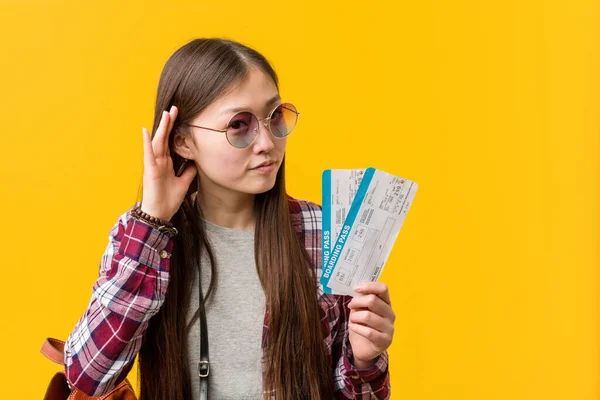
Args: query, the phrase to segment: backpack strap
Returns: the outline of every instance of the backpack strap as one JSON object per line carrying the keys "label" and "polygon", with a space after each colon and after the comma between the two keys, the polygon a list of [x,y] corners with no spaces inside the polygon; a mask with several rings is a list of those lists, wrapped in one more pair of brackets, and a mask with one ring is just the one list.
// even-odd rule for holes
{"label": "backpack strap", "polygon": [[58,364],[64,364],[64,342],[60,340],[53,338],[47,338],[44,342],[41,348],[41,353],[46,356],[50,360]]}

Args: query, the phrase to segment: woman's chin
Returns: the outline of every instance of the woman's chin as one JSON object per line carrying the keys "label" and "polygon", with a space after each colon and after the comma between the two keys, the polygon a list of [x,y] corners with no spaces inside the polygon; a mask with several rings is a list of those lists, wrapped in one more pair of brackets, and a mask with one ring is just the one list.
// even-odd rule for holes
{"label": "woman's chin", "polygon": [[244,192],[254,194],[258,194],[266,192],[270,190],[274,187],[276,181],[274,175],[273,179],[269,179],[257,180],[248,184],[245,188]]}

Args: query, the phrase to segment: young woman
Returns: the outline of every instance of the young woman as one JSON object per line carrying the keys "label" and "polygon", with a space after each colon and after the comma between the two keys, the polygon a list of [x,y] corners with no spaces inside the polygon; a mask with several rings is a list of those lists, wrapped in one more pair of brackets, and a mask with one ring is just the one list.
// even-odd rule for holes
{"label": "young woman", "polygon": [[[358,297],[325,295],[318,284],[321,268],[321,207],[311,202],[295,199],[286,194],[284,164],[287,135],[295,128],[299,113],[293,105],[280,99],[277,75],[263,55],[237,42],[220,38],[196,39],[176,51],[167,62],[160,76],[152,138],[143,128],[144,168],[142,200],[120,216],[112,230],[89,305],[65,343],[65,372],[71,385],[93,397],[104,394],[125,378],[139,354],[140,399],[200,399],[201,377],[207,375],[210,399],[328,399],[389,398],[390,390],[387,349],[392,342],[394,317],[386,284],[375,282],[364,283]],[[201,312],[205,312],[210,354],[209,363],[200,364]]]}

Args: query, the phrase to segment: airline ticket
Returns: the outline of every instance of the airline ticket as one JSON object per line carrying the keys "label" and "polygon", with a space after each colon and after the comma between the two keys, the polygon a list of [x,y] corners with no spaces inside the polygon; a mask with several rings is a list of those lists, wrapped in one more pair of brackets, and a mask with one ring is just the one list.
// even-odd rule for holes
{"label": "airline ticket", "polygon": [[326,170],[323,174],[323,199],[322,272],[320,281],[326,293],[358,295],[352,288],[364,281],[377,281],[387,260],[419,186],[414,182],[370,167],[365,170]]}
{"label": "airline ticket", "polygon": [[[322,176],[322,266],[326,265],[328,261],[331,247],[336,241],[356,194],[363,177],[365,169],[344,169],[324,170]],[[327,293],[339,294],[324,285],[322,290]]]}

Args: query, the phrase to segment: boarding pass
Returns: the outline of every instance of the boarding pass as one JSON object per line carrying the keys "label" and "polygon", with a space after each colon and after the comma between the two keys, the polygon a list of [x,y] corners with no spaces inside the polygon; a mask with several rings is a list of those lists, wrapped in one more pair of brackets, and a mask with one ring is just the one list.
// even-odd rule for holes
{"label": "boarding pass", "polygon": [[359,295],[352,289],[363,281],[377,281],[387,260],[419,186],[415,182],[372,168],[351,170],[326,170],[323,174],[323,203],[322,250],[322,272],[320,282],[325,293]]}
{"label": "boarding pass", "polygon": [[[322,176],[322,266],[327,265],[332,245],[334,244],[337,239],[364,175],[365,169],[344,169],[324,170]],[[323,292],[331,294],[343,294],[335,291],[322,284]]]}

